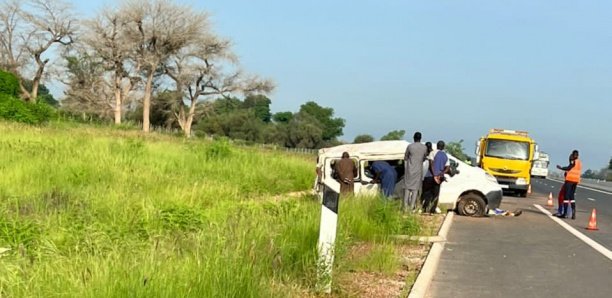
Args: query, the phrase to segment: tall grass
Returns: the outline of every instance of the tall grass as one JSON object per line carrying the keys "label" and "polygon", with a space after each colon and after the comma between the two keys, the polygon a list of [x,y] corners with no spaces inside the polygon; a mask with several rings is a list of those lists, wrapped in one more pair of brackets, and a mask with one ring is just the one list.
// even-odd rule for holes
{"label": "tall grass", "polygon": [[[309,189],[313,180],[313,163],[303,157],[271,151],[234,147],[225,141],[207,142],[156,135],[143,136],[136,132],[59,123],[43,128],[0,122],[0,246],[12,249],[0,256],[0,297],[289,297],[298,297],[313,288],[316,277],[316,243],[318,235],[320,208],[318,200],[309,196],[293,199],[281,199],[284,193]],[[348,247],[352,241],[377,239],[404,229],[414,231],[411,221],[399,218],[396,212],[375,199],[360,198],[343,203],[339,248]]]}

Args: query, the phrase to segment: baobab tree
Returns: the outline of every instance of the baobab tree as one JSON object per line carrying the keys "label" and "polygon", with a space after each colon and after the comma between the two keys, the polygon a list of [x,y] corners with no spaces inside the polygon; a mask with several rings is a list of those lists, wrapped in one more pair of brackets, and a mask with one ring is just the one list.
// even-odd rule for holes
{"label": "baobab tree", "polygon": [[141,73],[144,80],[143,113],[143,132],[150,132],[150,121],[149,117],[150,111],[154,77],[158,72],[159,67],[172,56],[188,46],[190,41],[196,39],[201,32],[200,26],[206,21],[206,14],[195,10],[191,7],[177,4],[166,0],[156,0],[148,1],[128,0],[120,7],[119,12],[121,16],[125,21],[125,28],[124,32],[127,43],[133,47],[133,62]]}
{"label": "baobab tree", "polygon": [[[209,31],[209,24],[205,23],[200,26],[202,32],[197,37],[190,41],[190,45],[170,58],[168,62],[163,64],[163,72],[174,81],[177,93],[181,95],[177,104],[173,105],[177,110],[173,111],[179,125],[188,138],[191,134],[191,129],[198,104],[210,98],[222,96],[228,97],[232,94],[239,93],[245,94],[270,92],[274,87],[272,82],[268,80],[263,80],[255,76],[244,75],[237,65],[237,59],[231,50],[230,41],[219,38]],[[230,69],[225,71],[224,67]]]}
{"label": "baobab tree", "polygon": [[100,59],[105,70],[109,72],[114,98],[113,108],[114,112],[114,120],[115,124],[120,124],[122,120],[122,110],[129,92],[133,89],[138,81],[139,77],[130,73],[139,71],[138,70],[130,71],[131,66],[129,62],[133,50],[125,36],[126,25],[126,21],[116,10],[106,9],[101,12],[95,19],[85,22],[87,30],[85,35],[84,42],[96,58]]}
{"label": "baobab tree", "polygon": [[[59,0],[30,0],[28,1],[8,1],[1,4],[0,11],[0,41],[2,65],[10,71],[17,75],[19,79],[22,96],[26,101],[35,102],[38,96],[38,90],[50,60],[47,54],[56,46],[66,46],[72,44],[77,33],[77,20],[68,4]],[[25,79],[31,77],[31,89],[26,88]]]}

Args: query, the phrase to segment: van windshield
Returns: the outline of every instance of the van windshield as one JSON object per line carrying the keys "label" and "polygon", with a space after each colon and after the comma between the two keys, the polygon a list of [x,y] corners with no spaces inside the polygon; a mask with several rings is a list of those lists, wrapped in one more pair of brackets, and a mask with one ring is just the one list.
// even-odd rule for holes
{"label": "van windshield", "polygon": [[540,168],[544,169],[548,168],[548,162],[546,161],[542,161],[538,160],[540,161],[535,161],[533,167],[536,168]]}
{"label": "van windshield", "polygon": [[529,143],[525,142],[513,141],[506,140],[488,139],[485,155],[490,157],[494,157],[506,159],[517,160],[529,160]]}

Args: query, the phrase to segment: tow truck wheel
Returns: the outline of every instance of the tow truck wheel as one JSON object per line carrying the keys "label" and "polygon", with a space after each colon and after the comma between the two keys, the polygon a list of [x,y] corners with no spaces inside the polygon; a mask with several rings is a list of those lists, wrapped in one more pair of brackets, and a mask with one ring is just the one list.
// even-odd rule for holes
{"label": "tow truck wheel", "polygon": [[459,215],[474,217],[479,217],[485,214],[486,205],[484,200],[478,195],[473,193],[469,193],[461,197],[458,203],[457,207]]}

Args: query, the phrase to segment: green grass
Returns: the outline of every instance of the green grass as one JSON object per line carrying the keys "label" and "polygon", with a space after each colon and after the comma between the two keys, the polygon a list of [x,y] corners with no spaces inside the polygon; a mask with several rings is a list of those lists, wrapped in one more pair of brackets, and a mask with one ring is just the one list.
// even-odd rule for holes
{"label": "green grass", "polygon": [[[320,202],[312,196],[278,200],[285,193],[310,189],[315,166],[310,157],[234,146],[225,141],[205,142],[155,134],[144,136],[135,131],[57,122],[45,127],[36,127],[0,122],[0,246],[12,249],[0,256],[0,297],[299,297],[313,289],[316,282],[316,251],[320,214]],[[386,235],[415,233],[420,230],[413,218],[402,219],[396,209],[376,198],[357,198],[342,202],[338,244],[337,269],[344,270],[343,252],[354,242],[374,240],[385,245]],[[359,266],[384,271],[394,267],[383,259],[390,250],[374,250],[374,255]]]}

